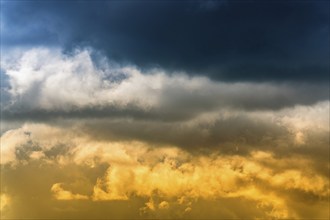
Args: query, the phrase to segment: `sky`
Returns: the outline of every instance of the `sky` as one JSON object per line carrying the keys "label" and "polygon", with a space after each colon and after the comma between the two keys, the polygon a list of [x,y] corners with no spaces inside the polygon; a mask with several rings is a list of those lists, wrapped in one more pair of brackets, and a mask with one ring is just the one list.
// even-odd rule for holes
{"label": "sky", "polygon": [[330,46],[329,42],[330,10],[329,1],[237,1],[233,0],[179,1],[78,1],[0,0],[1,87],[1,178],[0,203],[1,219],[329,219],[329,176],[330,172],[329,135],[330,92],[329,77]]}

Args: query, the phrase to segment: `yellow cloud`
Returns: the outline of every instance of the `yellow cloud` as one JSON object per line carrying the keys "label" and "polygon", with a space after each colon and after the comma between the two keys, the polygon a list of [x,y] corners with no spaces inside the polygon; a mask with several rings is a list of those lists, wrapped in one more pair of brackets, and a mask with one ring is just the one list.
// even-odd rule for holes
{"label": "yellow cloud", "polygon": [[8,195],[7,194],[3,194],[3,192],[0,196],[0,211],[3,212],[8,206],[10,202],[10,199]]}
{"label": "yellow cloud", "polygon": [[[201,200],[210,201],[238,199],[251,202],[257,205],[256,209],[261,210],[270,218],[289,218],[302,217],[298,214],[300,208],[293,208],[292,204],[304,203],[304,194],[314,198],[315,210],[322,206],[329,193],[329,182],[316,165],[316,158],[299,155],[276,154],[276,151],[264,150],[251,150],[244,155],[234,154],[224,154],[214,149],[211,154],[189,152],[174,146],[158,145],[140,141],[103,141],[91,138],[79,131],[54,127],[47,125],[27,124],[22,128],[7,132],[2,137],[7,149],[15,155],[15,150],[20,149],[26,153],[33,163],[44,162],[61,168],[70,165],[98,170],[102,167],[102,172],[94,177],[89,190],[85,190],[83,194],[75,193],[74,184],[69,190],[65,189],[65,184],[69,184],[76,176],[68,178],[68,182],[54,179],[51,189],[53,196],[56,200],[90,200],[90,202],[105,201],[132,201],[137,198],[143,198],[141,213],[156,212],[172,212],[175,208],[181,213],[194,213],[194,204]],[[28,143],[30,139],[41,148],[38,151],[34,150],[30,151],[28,147],[20,147],[20,145]],[[78,175],[86,175],[86,179],[93,174],[86,172]],[[60,143],[65,146],[59,150],[56,148]],[[19,158],[11,157],[10,161],[15,161]],[[32,133],[28,136],[23,132],[27,131]],[[30,162],[26,161],[23,165]]]}
{"label": "yellow cloud", "polygon": [[158,207],[161,209],[168,209],[169,207],[169,203],[166,201],[161,201],[163,202],[159,203]]}
{"label": "yellow cloud", "polygon": [[89,198],[88,196],[79,194],[75,194],[67,190],[64,190],[61,183],[55,183],[51,188],[51,192],[52,192],[54,197],[58,200],[85,200]]}

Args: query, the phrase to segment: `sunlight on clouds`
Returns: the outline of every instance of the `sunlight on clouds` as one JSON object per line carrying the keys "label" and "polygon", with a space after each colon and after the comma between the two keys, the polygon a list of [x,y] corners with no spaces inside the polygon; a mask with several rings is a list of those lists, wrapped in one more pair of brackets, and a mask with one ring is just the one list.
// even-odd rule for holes
{"label": "sunlight on clouds", "polygon": [[[153,3],[131,3],[104,0],[92,2],[18,1],[0,3],[4,13],[0,20],[1,40],[0,159],[1,176],[0,203],[0,219],[245,219],[329,219],[330,171],[329,152],[330,116],[328,47],[323,46],[329,39],[327,3],[292,3],[277,2],[271,7],[258,1],[189,1]],[[150,30],[154,33],[161,38],[153,39]]]}
{"label": "sunlight on clouds", "polygon": [[[20,172],[34,174],[34,169],[47,169],[46,183],[39,181],[45,203],[69,201],[73,206],[84,202],[94,204],[124,202],[138,204],[137,213],[143,217],[163,218],[170,215],[177,217],[194,217],[196,212],[207,211],[211,203],[219,205],[229,217],[247,216],[271,218],[301,218],[304,214],[325,216],[319,211],[325,207],[329,193],[328,167],[329,101],[318,102],[311,105],[297,105],[311,100],[300,100],[300,93],[285,85],[278,86],[267,84],[213,82],[205,77],[189,77],[184,74],[169,75],[156,68],[147,75],[134,67],[122,67],[106,62],[96,65],[92,59],[90,50],[78,50],[72,55],[65,55],[58,51],[38,48],[21,54],[21,58],[12,63],[5,61],[5,69],[11,84],[10,93],[14,101],[4,109],[10,112],[30,111],[37,118],[40,110],[46,110],[44,114],[68,114],[68,118],[59,118],[55,121],[22,123],[15,127],[9,120],[1,137],[1,165],[9,176]],[[12,196],[12,191],[3,191],[1,197],[2,209],[6,209],[9,200],[7,194],[11,195],[10,202],[16,205],[12,209],[22,209],[17,202],[23,192],[17,192],[16,197]],[[263,105],[271,99],[279,100],[287,93],[297,101],[271,106]],[[240,203],[253,204],[247,213],[235,210],[234,204]],[[89,107],[98,109],[104,114],[100,119],[89,114]],[[110,107],[127,110],[128,114],[111,116],[112,112]],[[252,97],[256,101],[251,104],[243,101]],[[146,111],[155,115],[143,115],[138,110]],[[29,195],[25,198],[38,198],[39,195]],[[191,114],[186,116],[186,108],[191,109]],[[48,177],[55,169],[58,174]],[[67,176],[58,177],[64,172],[68,172]],[[307,204],[314,204],[307,211]],[[74,118],[74,114],[83,114]],[[10,189],[10,183],[5,186]]]}
{"label": "sunlight on clouds", "polygon": [[5,135],[1,136],[1,164],[5,164],[7,163],[14,162],[16,159],[15,150],[16,152],[16,145],[17,147],[22,145],[28,141],[28,137],[27,136],[22,129],[18,129],[16,130],[11,130],[6,132]]}
{"label": "sunlight on clouds", "polygon": [[329,121],[330,117],[329,113],[330,101],[325,101],[318,104],[319,105],[307,106],[303,106],[299,105],[292,108],[286,108],[279,112],[282,119],[282,124],[289,125],[293,127],[297,130],[303,130],[307,128],[318,130],[324,130],[329,131],[329,126],[330,128]]}
{"label": "sunlight on clouds", "polygon": [[29,155],[31,159],[33,159],[37,160],[42,158],[46,156],[45,155],[42,151],[34,151]]}
{"label": "sunlight on clouds", "polygon": [[166,201],[162,201],[159,205],[158,207],[161,209],[168,209],[169,207],[169,203]]}
{"label": "sunlight on clouds", "polygon": [[0,196],[0,210],[1,212],[5,211],[5,210],[8,206],[10,202],[10,199],[8,195],[1,193]]}
{"label": "sunlight on clouds", "polygon": [[[294,170],[290,170],[283,172],[279,172],[263,166],[254,160],[253,156],[247,158],[236,156],[219,156],[213,159],[202,157],[194,158],[188,162],[179,164],[180,158],[172,158],[168,157],[154,166],[137,164],[130,166],[113,164],[108,170],[103,178],[98,180],[97,185],[94,189],[93,200],[105,200],[128,199],[129,195],[135,194],[139,196],[148,197],[152,197],[155,193],[163,198],[185,198],[192,201],[199,198],[209,199],[224,198],[247,198],[245,199],[256,201],[260,207],[271,207],[272,211],[268,215],[278,218],[283,218],[288,217],[289,209],[284,198],[276,195],[276,187],[287,190],[292,189],[296,189],[317,195],[323,197],[329,195],[327,179],[313,174],[304,174],[300,171]],[[269,190],[263,191],[254,184],[263,180],[265,186],[270,187]],[[151,201],[145,205],[150,209],[154,210],[156,206]],[[100,181],[103,181],[102,187],[106,190],[100,189]],[[259,155],[264,152],[256,152],[260,161]],[[285,161],[279,160],[275,160],[279,163],[283,163]],[[160,203],[158,207],[164,206]],[[99,191],[103,192],[99,196]]]}
{"label": "sunlight on clouds", "polygon": [[52,192],[54,197],[59,200],[84,200],[88,199],[88,196],[79,194],[75,194],[69,191],[63,189],[61,183],[55,183],[51,188],[51,192]]}
{"label": "sunlight on clouds", "polygon": [[274,218],[288,218],[289,216],[289,207],[285,204],[285,200],[274,193],[272,192],[264,192],[253,186],[242,189],[241,191],[233,192],[229,193],[228,197],[241,197],[245,198],[249,200],[255,200],[257,203],[257,207],[260,208],[270,208],[271,211],[267,211],[267,215]]}
{"label": "sunlight on clouds", "polygon": [[[25,166],[30,163],[40,161],[40,163],[57,164],[63,167],[73,164],[81,167],[85,166],[95,169],[106,163],[108,167],[102,175],[97,176],[94,184],[87,194],[76,191],[72,185],[69,190],[64,187],[72,182],[60,182],[55,179],[49,190],[53,197],[58,200],[120,201],[130,201],[136,198],[144,198],[149,200],[140,209],[141,215],[181,209],[180,213],[189,213],[194,211],[194,205],[198,200],[214,201],[220,199],[245,199],[256,203],[258,209],[263,210],[267,216],[275,218],[286,218],[299,216],[287,201],[288,194],[295,192],[317,197],[316,203],[323,201],[329,194],[329,183],[327,177],[317,173],[313,165],[314,161],[309,158],[292,156],[278,157],[275,151],[252,150],[247,155],[231,154],[222,154],[216,151],[207,155],[191,153],[174,146],[154,145],[139,141],[103,141],[91,139],[76,127],[73,129],[63,128],[42,124],[26,124],[21,128],[8,131],[0,138],[5,147],[3,151],[12,156],[10,160],[2,161],[2,164],[17,164],[16,167]],[[19,157],[18,150],[27,157]],[[49,134],[48,138],[43,134]],[[58,149],[59,145],[64,147]],[[33,147],[29,147],[32,143]]]}
{"label": "sunlight on clouds", "polygon": [[299,145],[305,144],[304,135],[301,131],[297,131],[299,132],[296,132],[295,137],[295,142],[298,146]]}

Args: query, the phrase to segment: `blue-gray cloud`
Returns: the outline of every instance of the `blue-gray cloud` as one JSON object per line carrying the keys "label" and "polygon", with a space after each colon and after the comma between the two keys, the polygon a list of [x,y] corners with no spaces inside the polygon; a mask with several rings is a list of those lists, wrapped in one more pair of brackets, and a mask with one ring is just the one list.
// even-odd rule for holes
{"label": "blue-gray cloud", "polygon": [[281,2],[263,3],[259,1],[253,2],[212,2],[208,4],[195,1],[170,2],[166,1],[149,2],[103,1],[92,2],[18,1],[2,3],[3,22],[2,39],[2,46],[6,47],[19,46],[48,46],[53,45],[60,46],[68,50],[80,46],[90,46],[104,51],[109,58],[122,62],[132,63],[142,68],[157,66],[170,70],[182,70],[192,74],[206,75],[214,79],[237,81],[324,81],[329,79],[329,11],[323,8],[329,8],[329,2],[324,1],[308,2]]}

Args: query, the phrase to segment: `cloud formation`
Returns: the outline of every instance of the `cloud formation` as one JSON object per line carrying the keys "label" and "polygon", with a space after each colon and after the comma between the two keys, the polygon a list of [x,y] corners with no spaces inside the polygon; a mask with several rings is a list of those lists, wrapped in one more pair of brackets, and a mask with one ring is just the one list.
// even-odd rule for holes
{"label": "cloud formation", "polygon": [[257,110],[274,110],[297,105],[309,105],[321,101],[327,100],[329,90],[327,85],[299,83],[285,84],[259,83],[234,83],[214,82],[205,77],[189,77],[184,71],[170,74],[160,69],[153,69],[145,72],[133,66],[124,66],[111,62],[101,55],[97,55],[98,61],[93,60],[93,53],[92,49],[78,50],[71,54],[64,54],[58,49],[39,48],[21,52],[14,51],[5,57],[2,66],[4,73],[8,78],[7,94],[10,98],[6,105],[2,103],[4,117],[8,119],[13,118],[45,118],[62,116],[63,117],[108,117],[127,116],[135,118],[149,118],[159,120],[180,120],[192,118],[207,112],[215,112],[221,109],[237,109],[250,111]]}
{"label": "cloud formation", "polygon": [[265,3],[260,1],[237,2],[233,1],[187,1],[173,2],[169,1],[155,2],[120,2],[116,1],[78,2],[11,2],[7,1],[2,3],[3,12],[2,27],[1,33],[3,45],[8,48],[18,46],[22,47],[53,46],[64,48],[69,51],[77,46],[88,45],[105,52],[108,57],[122,63],[128,62],[143,68],[158,66],[169,71],[185,71],[189,74],[207,76],[213,79],[232,81],[280,81],[323,82],[329,80],[329,10],[329,1],[317,1],[301,2],[293,1]]}
{"label": "cloud formation", "polygon": [[[319,210],[326,210],[329,193],[329,183],[326,172],[321,169],[329,165],[329,161],[321,156],[320,146],[314,147],[315,155],[306,154],[302,151],[295,151],[290,149],[309,149],[308,144],[292,145],[287,147],[290,154],[282,154],[280,145],[278,148],[251,149],[243,156],[237,150],[243,149],[247,146],[241,145],[230,154],[224,154],[217,150],[207,155],[203,154],[190,152],[171,145],[156,145],[138,141],[102,141],[92,138],[76,127],[71,129],[51,126],[43,124],[26,124],[24,127],[6,132],[1,138],[3,146],[2,150],[11,151],[14,156],[9,160],[2,161],[5,179],[3,183],[5,193],[15,198],[29,199],[24,194],[28,188],[22,186],[21,192],[15,192],[15,186],[9,184],[14,174],[22,172],[34,176],[39,174],[32,174],[38,170],[46,174],[38,177],[41,181],[40,190],[35,189],[31,192],[31,196],[42,196],[44,202],[48,203],[54,198],[59,201],[83,201],[87,203],[96,204],[101,201],[110,203],[123,201],[137,205],[134,215],[144,217],[193,217],[192,213],[199,212],[201,207],[215,200],[228,205],[222,209],[232,213],[224,216],[244,217],[248,216],[264,218],[299,218],[309,216],[325,217],[326,213]],[[251,202],[256,205],[253,209],[244,211],[235,211],[231,205],[231,201],[237,201],[239,206],[246,202]],[[18,208],[17,201],[13,200],[6,213],[7,217],[21,217],[13,211]],[[53,210],[49,216],[56,216],[64,210]],[[300,207],[309,206],[310,202],[314,207],[305,212]],[[219,212],[210,211],[209,215],[219,216]],[[80,209],[78,203],[72,203],[74,209]],[[66,210],[76,217],[82,217],[77,213]],[[306,143],[309,143],[308,139],[310,135],[306,133]],[[279,140],[273,139],[274,145]],[[35,157],[36,152],[42,156]],[[36,216],[30,212],[29,217]],[[18,143],[12,140],[23,140]]]}
{"label": "cloud formation", "polygon": [[1,1],[1,54],[0,85],[1,135],[0,162],[1,170],[0,219],[158,219],[329,219],[329,113],[330,109],[329,90],[329,2],[320,1],[306,2],[293,1],[264,3],[259,1],[159,1],[155,2],[97,1],[68,2],[38,1]]}
{"label": "cloud formation", "polygon": [[74,194],[71,192],[63,189],[61,183],[56,183],[51,187],[51,191],[56,199],[59,200],[84,200],[88,199],[88,196],[79,194]]}
{"label": "cloud formation", "polygon": [[[1,137],[1,162],[4,173],[3,192],[11,200],[3,216],[16,218],[29,216],[60,217],[61,213],[74,218],[88,218],[107,215],[101,204],[108,204],[116,210],[111,216],[123,217],[154,218],[193,218],[197,216],[240,218],[248,216],[262,218],[296,218],[317,217],[324,218],[327,214],[327,200],[329,192],[328,168],[329,138],[329,102],[323,102],[309,107],[299,106],[278,111],[254,112],[219,112],[215,115],[199,117],[177,124],[173,122],[156,123],[134,120],[130,122],[125,119],[92,120],[88,119],[71,120],[69,124],[60,120],[55,123],[25,123],[22,127],[6,131]],[[11,183],[23,174],[40,179],[40,190],[30,189],[25,186]],[[29,200],[35,196],[40,196],[39,202],[44,202],[46,212],[41,215],[36,210],[28,212],[21,208],[18,199],[32,205],[38,203]],[[124,216],[120,211],[130,203],[131,211]],[[71,208],[66,210],[61,203],[65,201],[70,202]],[[221,209],[211,210],[216,203]],[[14,210],[21,210],[22,215],[18,215]],[[80,212],[88,206],[89,211]],[[248,202],[253,207],[245,207]],[[103,214],[97,215],[96,210]],[[45,174],[40,176],[37,172]]]}

